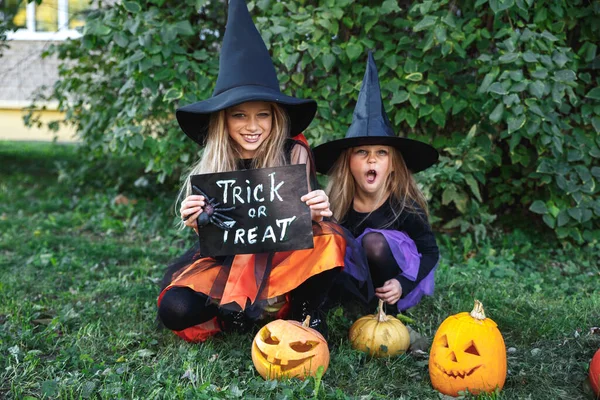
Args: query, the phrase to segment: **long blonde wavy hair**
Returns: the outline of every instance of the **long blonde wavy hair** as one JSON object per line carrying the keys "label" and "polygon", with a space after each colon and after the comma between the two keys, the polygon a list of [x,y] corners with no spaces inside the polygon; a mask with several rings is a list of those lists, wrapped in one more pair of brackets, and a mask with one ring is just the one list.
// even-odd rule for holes
{"label": "long blonde wavy hair", "polygon": [[[388,176],[385,183],[385,188],[378,203],[390,197],[394,218],[381,228],[386,228],[392,225],[399,216],[405,211],[417,213],[415,203],[425,212],[425,216],[429,216],[426,199],[418,187],[400,152],[392,146],[386,146],[390,149],[392,171]],[[326,192],[329,197],[330,207],[336,220],[342,222],[352,206],[356,189],[356,185],[350,169],[350,157],[354,148],[348,148],[342,152],[334,164],[329,175],[329,179]]]}
{"label": "long blonde wavy hair", "polygon": [[[209,122],[207,136],[201,157],[197,163],[191,167],[184,180],[175,205],[176,213],[179,213],[179,204],[188,196],[192,194],[190,179],[192,175],[208,173],[227,172],[238,170],[239,161],[242,157],[239,148],[229,135],[226,123],[226,109],[211,114]],[[289,126],[289,118],[286,111],[276,103],[270,103],[272,112],[272,124],[271,133],[260,146],[257,150],[251,164],[251,168],[266,168],[287,165],[284,150],[285,141],[288,136]]]}

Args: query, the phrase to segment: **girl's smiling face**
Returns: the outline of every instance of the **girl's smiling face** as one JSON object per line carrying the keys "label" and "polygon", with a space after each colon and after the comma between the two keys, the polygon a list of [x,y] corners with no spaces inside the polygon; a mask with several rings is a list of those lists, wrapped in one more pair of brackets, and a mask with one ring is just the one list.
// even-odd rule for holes
{"label": "girl's smiling face", "polygon": [[271,133],[272,128],[273,114],[271,104],[267,102],[257,101],[244,103],[231,107],[226,110],[226,125],[228,133],[231,138],[236,144],[241,154],[242,158],[248,159],[253,158],[257,150],[260,146],[268,137]]}
{"label": "girl's smiling face", "polygon": [[355,147],[351,149],[349,166],[356,185],[357,194],[369,197],[378,197],[384,194],[386,189],[385,185],[389,174],[393,171],[391,167],[391,147],[382,145],[366,145]]}

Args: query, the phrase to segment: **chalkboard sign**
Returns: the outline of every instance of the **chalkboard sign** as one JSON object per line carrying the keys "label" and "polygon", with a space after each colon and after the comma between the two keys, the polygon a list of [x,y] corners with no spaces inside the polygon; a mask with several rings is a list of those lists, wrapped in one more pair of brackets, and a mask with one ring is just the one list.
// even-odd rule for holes
{"label": "chalkboard sign", "polygon": [[205,195],[207,204],[198,220],[200,248],[202,256],[217,256],[239,254],[247,254],[313,248],[312,224],[309,207],[299,199],[308,192],[306,166],[302,164],[271,168],[253,169],[221,173],[204,174],[191,176],[191,182],[194,194]]}

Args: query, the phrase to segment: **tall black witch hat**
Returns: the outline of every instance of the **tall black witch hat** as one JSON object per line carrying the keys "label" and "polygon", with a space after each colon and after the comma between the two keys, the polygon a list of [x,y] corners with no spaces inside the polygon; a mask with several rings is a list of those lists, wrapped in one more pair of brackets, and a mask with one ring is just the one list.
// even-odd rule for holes
{"label": "tall black witch hat", "polygon": [[319,145],[314,150],[317,171],[324,174],[328,172],[343,151],[348,148],[364,145],[383,145],[395,147],[400,151],[408,168],[414,173],[424,170],[434,164],[438,159],[438,152],[431,145],[415,140],[396,136],[383,106],[377,70],[372,53],[369,51],[366,71],[363,80],[361,89],[353,115],[353,121],[346,134],[345,138],[336,140]]}
{"label": "tall black witch hat", "polygon": [[206,137],[210,114],[247,101],[265,101],[278,103],[287,111],[290,121],[290,135],[294,136],[306,129],[315,116],[317,105],[314,100],[297,99],[281,93],[275,69],[267,49],[251,18],[244,0],[229,0],[228,18],[220,56],[219,72],[213,96],[209,99],[181,107],[175,112],[178,122],[183,131],[193,140],[203,146]]}

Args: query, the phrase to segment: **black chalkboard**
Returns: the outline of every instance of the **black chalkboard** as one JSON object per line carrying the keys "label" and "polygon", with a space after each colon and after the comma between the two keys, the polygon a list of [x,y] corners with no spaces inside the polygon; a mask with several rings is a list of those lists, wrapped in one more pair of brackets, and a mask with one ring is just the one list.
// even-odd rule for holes
{"label": "black chalkboard", "polygon": [[253,169],[221,173],[194,175],[190,179],[195,194],[201,194],[211,199],[213,211],[210,223],[207,217],[211,213],[210,206],[205,206],[203,215],[199,220],[199,239],[202,256],[217,256],[239,254],[247,254],[313,248],[312,224],[309,207],[299,198],[308,193],[306,166],[302,164],[272,168]]}

